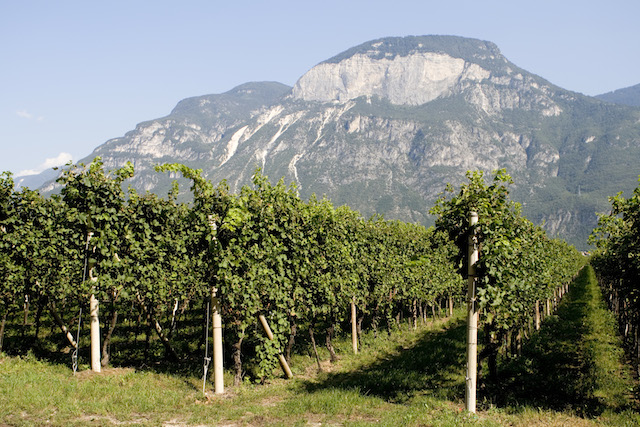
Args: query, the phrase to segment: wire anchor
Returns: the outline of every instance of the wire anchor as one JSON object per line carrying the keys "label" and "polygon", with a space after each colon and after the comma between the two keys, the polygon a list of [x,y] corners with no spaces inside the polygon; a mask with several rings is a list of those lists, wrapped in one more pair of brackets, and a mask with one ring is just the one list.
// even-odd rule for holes
{"label": "wire anchor", "polygon": [[209,365],[211,361],[211,357],[208,356],[208,330],[209,326],[210,306],[210,302],[207,302],[206,319],[205,345],[205,353],[203,365],[204,370],[203,381],[203,394],[205,394],[206,385],[206,381]]}
{"label": "wire anchor", "polygon": [[76,346],[72,354],[72,365],[73,373],[75,376],[78,366],[78,356],[79,344],[79,340],[81,325],[82,307],[80,307],[80,310],[78,320],[78,326],[76,338]]}

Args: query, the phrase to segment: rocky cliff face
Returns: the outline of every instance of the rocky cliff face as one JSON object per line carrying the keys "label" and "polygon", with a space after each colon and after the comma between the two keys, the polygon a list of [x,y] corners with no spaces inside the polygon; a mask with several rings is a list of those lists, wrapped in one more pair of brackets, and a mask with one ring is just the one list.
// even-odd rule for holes
{"label": "rocky cliff face", "polygon": [[475,64],[444,54],[429,52],[416,52],[403,57],[376,59],[366,54],[357,54],[338,63],[323,63],[315,67],[303,76],[293,88],[293,97],[297,99],[325,102],[336,101],[343,102],[361,97],[374,96],[387,99],[393,104],[404,105],[422,105],[439,97],[450,95],[460,86],[476,83],[490,77],[490,72]]}
{"label": "rocky cliff face", "polygon": [[560,114],[561,110],[552,99],[542,80],[520,70],[508,62],[493,44],[466,39],[456,40],[461,44],[466,44],[477,51],[468,59],[444,52],[445,44],[439,46],[431,39],[415,37],[405,38],[404,50],[399,54],[394,50],[397,46],[388,39],[368,43],[356,49],[352,56],[342,55],[317,65],[300,78],[293,88],[292,98],[307,101],[330,102],[344,102],[362,97],[377,97],[388,100],[391,104],[400,105],[419,106],[439,98],[463,94],[467,102],[490,114],[497,114],[503,109],[541,109],[544,115],[551,116]]}
{"label": "rocky cliff face", "polygon": [[428,210],[448,182],[459,184],[467,170],[505,168],[515,179],[514,197],[524,203],[525,214],[535,221],[548,220],[548,230],[584,247],[584,234],[596,224],[595,210],[606,207],[606,196],[634,187],[640,156],[640,111],[614,106],[561,89],[511,64],[492,43],[456,37],[427,36],[383,39],[359,45],[310,69],[292,88],[276,83],[249,83],[222,94],[185,99],[167,117],[142,123],[123,137],[107,141],[89,157],[100,156],[109,167],[116,167],[131,159],[137,167],[133,185],[140,189],[164,192],[171,178],[153,172],[152,165],[167,162],[179,162],[202,169],[214,183],[226,178],[234,190],[247,183],[257,167],[274,180],[298,181],[301,197],[326,194],[336,205],[348,204],[367,216],[379,212],[390,218],[429,223]]}

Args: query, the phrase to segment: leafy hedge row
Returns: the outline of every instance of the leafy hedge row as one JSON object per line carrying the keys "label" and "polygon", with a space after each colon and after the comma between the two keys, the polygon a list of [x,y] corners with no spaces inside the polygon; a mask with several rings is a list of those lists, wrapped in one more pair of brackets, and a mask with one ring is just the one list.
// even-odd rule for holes
{"label": "leafy hedge row", "polygon": [[[109,174],[97,158],[91,165],[71,167],[60,177],[61,194],[45,199],[32,190],[14,191],[11,176],[6,172],[0,181],[0,309],[3,316],[23,309],[25,300],[50,309],[63,328],[77,306],[85,306],[91,293],[110,308],[111,318],[103,347],[103,364],[109,361],[109,340],[118,323],[117,313],[134,310],[155,330],[169,357],[179,359],[186,355],[172,345],[171,333],[177,309],[201,307],[215,288],[220,299],[226,346],[232,354],[236,382],[243,376],[243,359],[250,355],[254,375],[263,379],[272,373],[277,353],[290,354],[298,330],[307,330],[313,343],[315,331],[324,333],[327,347],[334,358],[331,340],[337,326],[346,320],[352,301],[358,308],[358,325],[391,326],[401,314],[416,320],[420,314],[446,297],[461,296],[464,290],[460,270],[465,271],[466,238],[471,230],[477,234],[480,245],[478,300],[483,311],[488,351],[495,354],[505,335],[529,322],[535,303],[548,298],[574,275],[582,261],[577,251],[561,241],[547,238],[543,230],[521,216],[519,206],[508,199],[510,178],[503,170],[497,173],[491,185],[486,185],[481,172],[470,173],[457,194],[449,186],[432,211],[438,217],[436,229],[376,217],[366,220],[348,207],[334,207],[326,200],[301,201],[294,185],[271,184],[257,172],[251,185],[232,195],[224,181],[215,187],[198,172],[180,164],[163,165],[157,171],[179,174],[192,181],[193,200],[190,204],[177,203],[177,183],[166,199],[152,194],[141,195],[132,190],[125,196],[121,184],[135,172],[130,164]],[[272,342],[255,328],[259,314],[266,315],[276,338]],[[480,220],[473,231],[466,220],[470,210],[478,212]]]}
{"label": "leafy hedge row", "polygon": [[[505,170],[498,170],[489,186],[485,182],[481,171],[467,173],[468,183],[463,184],[457,192],[449,185],[432,210],[439,217],[436,222],[437,228],[446,231],[461,249],[458,256],[458,263],[464,275],[467,271],[466,260],[466,245],[470,231],[475,233],[479,246],[479,259],[476,265],[478,305],[483,312],[481,318],[484,328],[485,345],[482,357],[488,357],[490,372],[495,375],[496,354],[511,333],[519,336],[519,331],[529,324],[541,302],[555,297],[559,288],[563,287],[571,281],[585,261],[577,250],[563,241],[548,238],[542,228],[535,225],[521,215],[521,206],[510,200],[508,185],[514,183]],[[478,223],[472,230],[469,224],[469,214],[472,210],[478,213]]]}
{"label": "leafy hedge row", "polygon": [[[200,307],[215,287],[220,296],[225,339],[232,356],[237,381],[243,375],[243,358],[251,353],[256,377],[266,377],[273,369],[276,353],[289,352],[298,329],[326,332],[329,349],[335,326],[344,320],[354,299],[359,311],[359,324],[390,325],[400,312],[417,315],[417,310],[445,296],[461,294],[462,281],[450,260],[456,249],[443,234],[421,226],[374,218],[366,220],[347,207],[334,207],[326,200],[301,201],[294,186],[270,185],[266,178],[256,173],[252,186],[243,187],[239,194],[231,194],[225,183],[215,186],[184,165],[166,165],[159,169],[181,174],[192,181],[193,202],[188,205],[176,201],[176,188],[164,199],[152,194],[141,195],[132,190],[125,196],[121,184],[134,173],[131,164],[110,174],[105,171],[99,158],[88,166],[71,167],[58,181],[63,185],[60,195],[44,198],[32,190],[14,191],[10,174],[3,174],[1,184],[0,309],[4,315],[23,309],[25,298],[38,306],[60,312],[61,324],[74,315],[75,306],[84,306],[93,292],[113,315],[108,340],[117,324],[117,314],[134,308],[154,327],[170,358],[184,357],[172,344],[168,327],[172,307]],[[255,329],[258,314],[266,314],[277,340],[271,342]],[[109,361],[108,344],[103,346],[103,364]],[[248,341],[253,343],[250,352],[245,348]]]}
{"label": "leafy hedge row", "polygon": [[631,197],[626,200],[621,193],[610,199],[612,206],[610,214],[600,216],[598,224],[591,237],[591,242],[595,244],[597,249],[592,258],[591,262],[596,272],[600,286],[611,308],[618,317],[621,329],[627,345],[633,351],[633,355],[637,362],[640,357],[640,186],[638,186]]}

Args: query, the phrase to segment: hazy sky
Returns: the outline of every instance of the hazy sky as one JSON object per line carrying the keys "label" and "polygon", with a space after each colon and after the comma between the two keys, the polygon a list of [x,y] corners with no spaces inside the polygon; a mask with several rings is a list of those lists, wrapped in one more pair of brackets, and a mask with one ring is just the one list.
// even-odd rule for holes
{"label": "hazy sky", "polygon": [[467,1],[392,0],[254,1],[230,0],[189,1],[136,0],[118,1],[61,1],[0,0],[0,171],[10,170],[15,173],[52,166],[58,160],[79,160],[108,139],[124,135],[138,123],[167,115],[179,100],[189,97],[224,92],[247,81],[277,81],[290,85],[314,65],[360,43],[380,37],[435,34],[471,37],[495,42],[507,58],[519,66],[569,90],[594,95],[640,83],[640,1],[635,0]]}

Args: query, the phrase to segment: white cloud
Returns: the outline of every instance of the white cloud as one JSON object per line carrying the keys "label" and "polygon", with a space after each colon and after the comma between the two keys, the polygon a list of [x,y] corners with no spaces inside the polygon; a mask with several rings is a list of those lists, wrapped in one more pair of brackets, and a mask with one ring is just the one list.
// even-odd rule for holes
{"label": "white cloud", "polygon": [[35,116],[31,113],[24,109],[23,109],[16,111],[17,116],[29,120],[36,119],[34,120],[40,121],[44,120],[44,116]]}
{"label": "white cloud", "polygon": [[16,177],[22,176],[33,175],[38,174],[46,170],[54,167],[61,166],[72,160],[72,155],[65,152],[61,152],[57,157],[44,159],[46,160],[34,169],[23,170],[15,174]]}
{"label": "white cloud", "polygon": [[18,110],[16,113],[19,117],[27,119],[32,119],[33,117],[33,115],[25,110]]}

